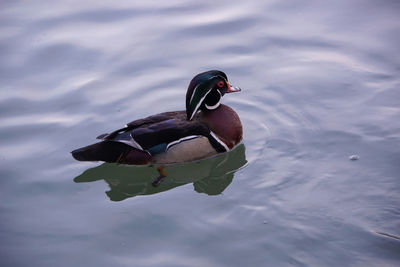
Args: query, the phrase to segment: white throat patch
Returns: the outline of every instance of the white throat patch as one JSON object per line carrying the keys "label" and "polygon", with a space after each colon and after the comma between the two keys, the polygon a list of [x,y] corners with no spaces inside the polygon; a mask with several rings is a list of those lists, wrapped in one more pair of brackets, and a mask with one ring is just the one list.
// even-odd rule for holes
{"label": "white throat patch", "polygon": [[218,92],[220,97],[218,102],[214,105],[210,106],[206,104],[205,103],[205,107],[210,110],[213,110],[219,107],[220,105],[220,101],[222,97],[222,96],[221,92],[217,89],[217,93]]}
{"label": "white throat patch", "polygon": [[207,109],[212,110],[213,110],[219,107],[220,106],[220,102],[219,102],[214,105],[210,106],[206,104],[205,105]]}

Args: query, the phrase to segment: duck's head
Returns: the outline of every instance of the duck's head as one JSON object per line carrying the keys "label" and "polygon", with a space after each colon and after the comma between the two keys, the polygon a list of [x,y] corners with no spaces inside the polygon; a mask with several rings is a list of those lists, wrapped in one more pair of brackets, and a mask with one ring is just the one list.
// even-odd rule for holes
{"label": "duck's head", "polygon": [[200,110],[204,111],[216,109],[220,105],[220,101],[222,97],[225,93],[237,92],[241,90],[240,88],[231,86],[228,81],[226,74],[224,72],[216,70],[209,70],[211,71],[204,72],[197,75],[192,79],[189,85],[186,96],[186,111],[188,120],[192,120],[195,114]]}

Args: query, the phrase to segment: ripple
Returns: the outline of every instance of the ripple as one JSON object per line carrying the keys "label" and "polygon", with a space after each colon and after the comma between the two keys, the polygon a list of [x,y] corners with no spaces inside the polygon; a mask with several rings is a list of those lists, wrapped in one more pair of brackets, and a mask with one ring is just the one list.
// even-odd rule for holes
{"label": "ripple", "polygon": [[35,125],[41,126],[53,124],[58,124],[59,126],[68,127],[79,123],[88,119],[93,116],[85,114],[87,115],[80,114],[75,116],[70,114],[60,113],[50,113],[46,114],[37,114],[21,116],[17,116],[0,119],[0,123],[4,128],[8,128],[18,126],[27,126],[32,123]]}
{"label": "ripple", "polygon": [[[395,1],[383,4],[372,1],[291,2],[273,1],[149,1],[62,1],[2,1],[0,43],[2,58],[0,65],[0,150],[1,180],[0,209],[7,211],[0,226],[7,244],[1,247],[7,257],[2,258],[3,265],[79,265],[83,257],[91,265],[137,264],[158,265],[179,261],[184,265],[228,266],[297,265],[395,265],[399,260],[397,238],[398,224],[400,139],[399,114],[399,4]],[[92,183],[77,187],[72,178],[96,163],[74,162],[68,151],[92,142],[96,135],[116,128],[131,120],[164,111],[184,109],[186,86],[195,74],[209,69],[220,69],[226,72],[232,84],[242,87],[243,92],[224,97],[223,101],[237,111],[244,127],[244,141],[249,164],[235,173],[235,178],[222,195],[212,197],[193,193],[191,184],[167,192],[111,204],[103,193],[105,183]],[[359,154],[360,160],[353,162],[347,157]],[[203,193],[205,184],[194,188]],[[72,253],[78,257],[64,257]]]}
{"label": "ripple", "polygon": [[256,23],[256,20],[247,18],[245,19],[236,19],[233,21],[220,22],[206,23],[203,25],[192,26],[182,30],[177,33],[179,35],[185,35],[183,36],[192,35],[199,37],[205,35],[208,37],[214,35],[237,33],[245,30],[252,26]]}

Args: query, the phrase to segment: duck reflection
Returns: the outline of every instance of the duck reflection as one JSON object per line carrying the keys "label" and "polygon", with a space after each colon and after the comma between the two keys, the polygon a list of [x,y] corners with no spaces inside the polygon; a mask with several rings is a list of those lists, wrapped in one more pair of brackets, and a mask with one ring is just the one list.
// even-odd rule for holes
{"label": "duck reflection", "polygon": [[158,173],[154,166],[119,165],[112,163],[104,163],[97,167],[88,169],[74,179],[75,183],[90,182],[97,181],[102,179],[107,182],[111,189],[106,192],[111,201],[121,201],[128,198],[140,195],[149,195],[159,193],[186,184],[193,183],[195,192],[211,195],[217,195],[222,193],[229,185],[233,181],[234,174],[237,170],[246,164],[245,147],[243,143],[231,151],[217,156],[199,161],[182,164],[169,165],[164,169],[168,176],[159,186],[155,187],[151,184]]}

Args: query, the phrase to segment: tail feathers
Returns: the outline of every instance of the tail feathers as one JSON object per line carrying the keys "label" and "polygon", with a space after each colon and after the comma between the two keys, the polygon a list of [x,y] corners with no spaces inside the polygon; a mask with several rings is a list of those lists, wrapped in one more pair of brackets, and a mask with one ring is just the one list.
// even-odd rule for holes
{"label": "tail feathers", "polygon": [[96,143],[88,146],[77,149],[71,152],[72,156],[79,161],[95,161],[116,162],[120,162],[132,149],[131,147],[122,143],[116,142],[106,141]]}

